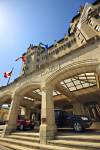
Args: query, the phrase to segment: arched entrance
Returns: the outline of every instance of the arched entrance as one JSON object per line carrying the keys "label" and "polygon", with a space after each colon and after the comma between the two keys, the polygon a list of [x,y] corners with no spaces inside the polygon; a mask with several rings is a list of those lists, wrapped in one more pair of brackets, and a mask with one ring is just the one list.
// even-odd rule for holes
{"label": "arched entrance", "polygon": [[[73,113],[79,115],[86,115],[85,112],[84,106],[83,105],[83,101],[80,101],[80,97],[81,95],[85,95],[89,93],[92,93],[99,90],[97,84],[98,77],[97,79],[98,74],[97,71],[98,63],[85,62],[83,63],[79,62],[81,63],[71,64],[71,65],[58,70],[49,76],[46,80],[45,87],[44,89],[48,89],[50,89],[47,87],[51,86],[53,90],[56,90],[56,92],[60,92],[62,94],[56,98],[60,99],[59,98],[60,96],[62,101],[62,99],[66,99],[66,101],[71,102],[73,105]],[[42,100],[42,113],[43,113],[44,105],[44,103],[46,108],[45,110],[45,114],[42,122],[42,126],[46,126],[46,125],[50,127],[49,125],[49,121],[47,121],[51,110],[52,114],[54,114],[53,110],[54,108],[53,98],[54,99],[58,100],[53,96],[53,91],[51,95],[49,98],[45,96],[45,104],[43,98]],[[55,129],[55,125],[53,122],[54,128],[45,129],[44,132],[49,133],[49,129],[52,130],[53,133],[55,133],[54,127]],[[42,131],[44,130],[42,128],[40,133],[41,137],[43,135]],[[47,91],[45,90],[46,94],[48,93],[48,97],[49,95],[50,90]],[[52,137],[51,138],[54,138],[54,134],[48,134]],[[45,134],[45,138],[48,139],[50,138],[47,134],[47,137]],[[52,120],[55,120],[53,119],[54,115],[52,115]],[[42,96],[44,97],[44,91]],[[73,85],[73,86],[71,85],[72,83]],[[69,84],[70,86],[67,85]],[[45,139],[43,140],[46,141]],[[52,104],[52,108],[51,106]],[[49,108],[49,112],[48,110]],[[43,118],[43,114],[42,115]],[[69,80],[71,81],[68,81]]]}
{"label": "arched entrance", "polygon": [[22,106],[26,108],[26,112],[25,116],[27,116],[27,119],[30,119],[32,108],[34,108],[34,104],[36,99],[36,94],[34,95],[33,91],[41,86],[40,85],[39,83],[27,83],[26,81],[26,83],[19,86],[15,89],[11,96],[12,100],[8,116],[8,122],[6,128],[5,128],[3,136],[5,136],[5,134],[9,134],[11,132],[16,130],[17,124],[16,120],[17,120],[19,114],[19,110],[20,106]]}

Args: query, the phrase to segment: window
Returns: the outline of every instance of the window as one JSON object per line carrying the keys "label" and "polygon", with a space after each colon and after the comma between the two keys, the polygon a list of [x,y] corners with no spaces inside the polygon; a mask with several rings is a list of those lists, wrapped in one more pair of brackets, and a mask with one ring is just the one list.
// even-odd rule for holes
{"label": "window", "polygon": [[80,40],[80,35],[81,35],[79,32],[78,37]]}
{"label": "window", "polygon": [[93,21],[91,20],[89,20],[89,24],[92,26],[93,25]]}
{"label": "window", "polygon": [[82,45],[85,41],[84,38],[81,42]]}
{"label": "window", "polygon": [[96,80],[95,73],[83,73],[85,74],[81,74],[71,77],[73,78],[66,79],[60,82],[61,85],[65,87],[65,88],[71,90],[69,91],[74,91],[89,87],[91,87],[95,85],[96,85]]}
{"label": "window", "polygon": [[97,25],[96,24],[95,29],[98,33],[100,31],[100,27]]}
{"label": "window", "polygon": [[59,52],[58,48],[56,51],[56,54],[60,53]]}
{"label": "window", "polygon": [[95,18],[98,19],[100,18],[100,15],[97,14],[96,16],[95,14]]}
{"label": "window", "polygon": [[72,43],[76,43],[76,39],[75,37],[72,41]]}
{"label": "window", "polygon": [[72,47],[71,46],[71,43],[69,41],[67,44],[68,48]]}

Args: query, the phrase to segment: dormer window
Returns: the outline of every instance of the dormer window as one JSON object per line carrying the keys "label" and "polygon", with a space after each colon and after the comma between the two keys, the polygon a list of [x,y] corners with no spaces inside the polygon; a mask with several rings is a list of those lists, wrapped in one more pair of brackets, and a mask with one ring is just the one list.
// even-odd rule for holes
{"label": "dormer window", "polygon": [[92,26],[93,25],[93,21],[91,20],[89,20],[89,24]]}
{"label": "dormer window", "polygon": [[79,32],[78,37],[80,39],[81,34]]}
{"label": "dormer window", "polygon": [[96,24],[95,29],[98,33],[100,31],[100,27],[97,25]]}

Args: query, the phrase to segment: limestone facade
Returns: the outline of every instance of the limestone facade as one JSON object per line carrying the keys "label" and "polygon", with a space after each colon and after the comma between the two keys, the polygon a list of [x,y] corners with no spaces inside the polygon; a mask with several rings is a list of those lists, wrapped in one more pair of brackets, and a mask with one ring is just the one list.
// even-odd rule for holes
{"label": "limestone facade", "polygon": [[[56,128],[54,114],[54,109],[55,105],[60,108],[61,104],[65,109],[64,105],[73,105],[73,113],[76,114],[91,115],[90,111],[95,112],[98,121],[100,122],[100,90],[100,2],[95,3],[90,5],[86,5],[80,10],[79,14],[74,17],[70,25],[68,37],[67,34],[64,38],[50,46],[47,53],[44,47],[30,45],[26,52],[27,62],[22,67],[21,75],[10,84],[8,86],[0,87],[0,103],[2,104],[6,102],[11,102],[11,104],[7,119],[7,125],[6,125],[2,136],[4,137],[6,134],[10,134],[11,132],[16,130],[16,122],[18,114],[18,110],[20,106],[26,107],[28,112],[33,110],[33,109],[37,111],[39,108],[41,114],[40,137],[41,143],[46,143],[48,139],[53,139],[57,131]],[[79,90],[77,84],[66,88],[62,82],[66,79],[74,82],[69,84],[75,84],[74,80],[75,81],[80,82],[80,87]],[[55,95],[54,96],[54,91],[59,94]],[[72,87],[77,89],[72,91]],[[28,118],[30,113],[27,113]],[[96,119],[94,114],[94,120]]]}

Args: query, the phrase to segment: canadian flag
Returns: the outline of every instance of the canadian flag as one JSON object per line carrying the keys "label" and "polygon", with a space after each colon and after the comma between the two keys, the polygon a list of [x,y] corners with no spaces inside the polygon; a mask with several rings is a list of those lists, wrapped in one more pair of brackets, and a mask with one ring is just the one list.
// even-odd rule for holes
{"label": "canadian flag", "polygon": [[27,59],[26,58],[26,53],[25,53],[20,57],[19,57],[14,61],[18,61],[20,58],[25,65]]}
{"label": "canadian flag", "polygon": [[4,74],[4,78],[9,78],[11,76],[12,72],[13,71],[9,72],[5,72]]}

